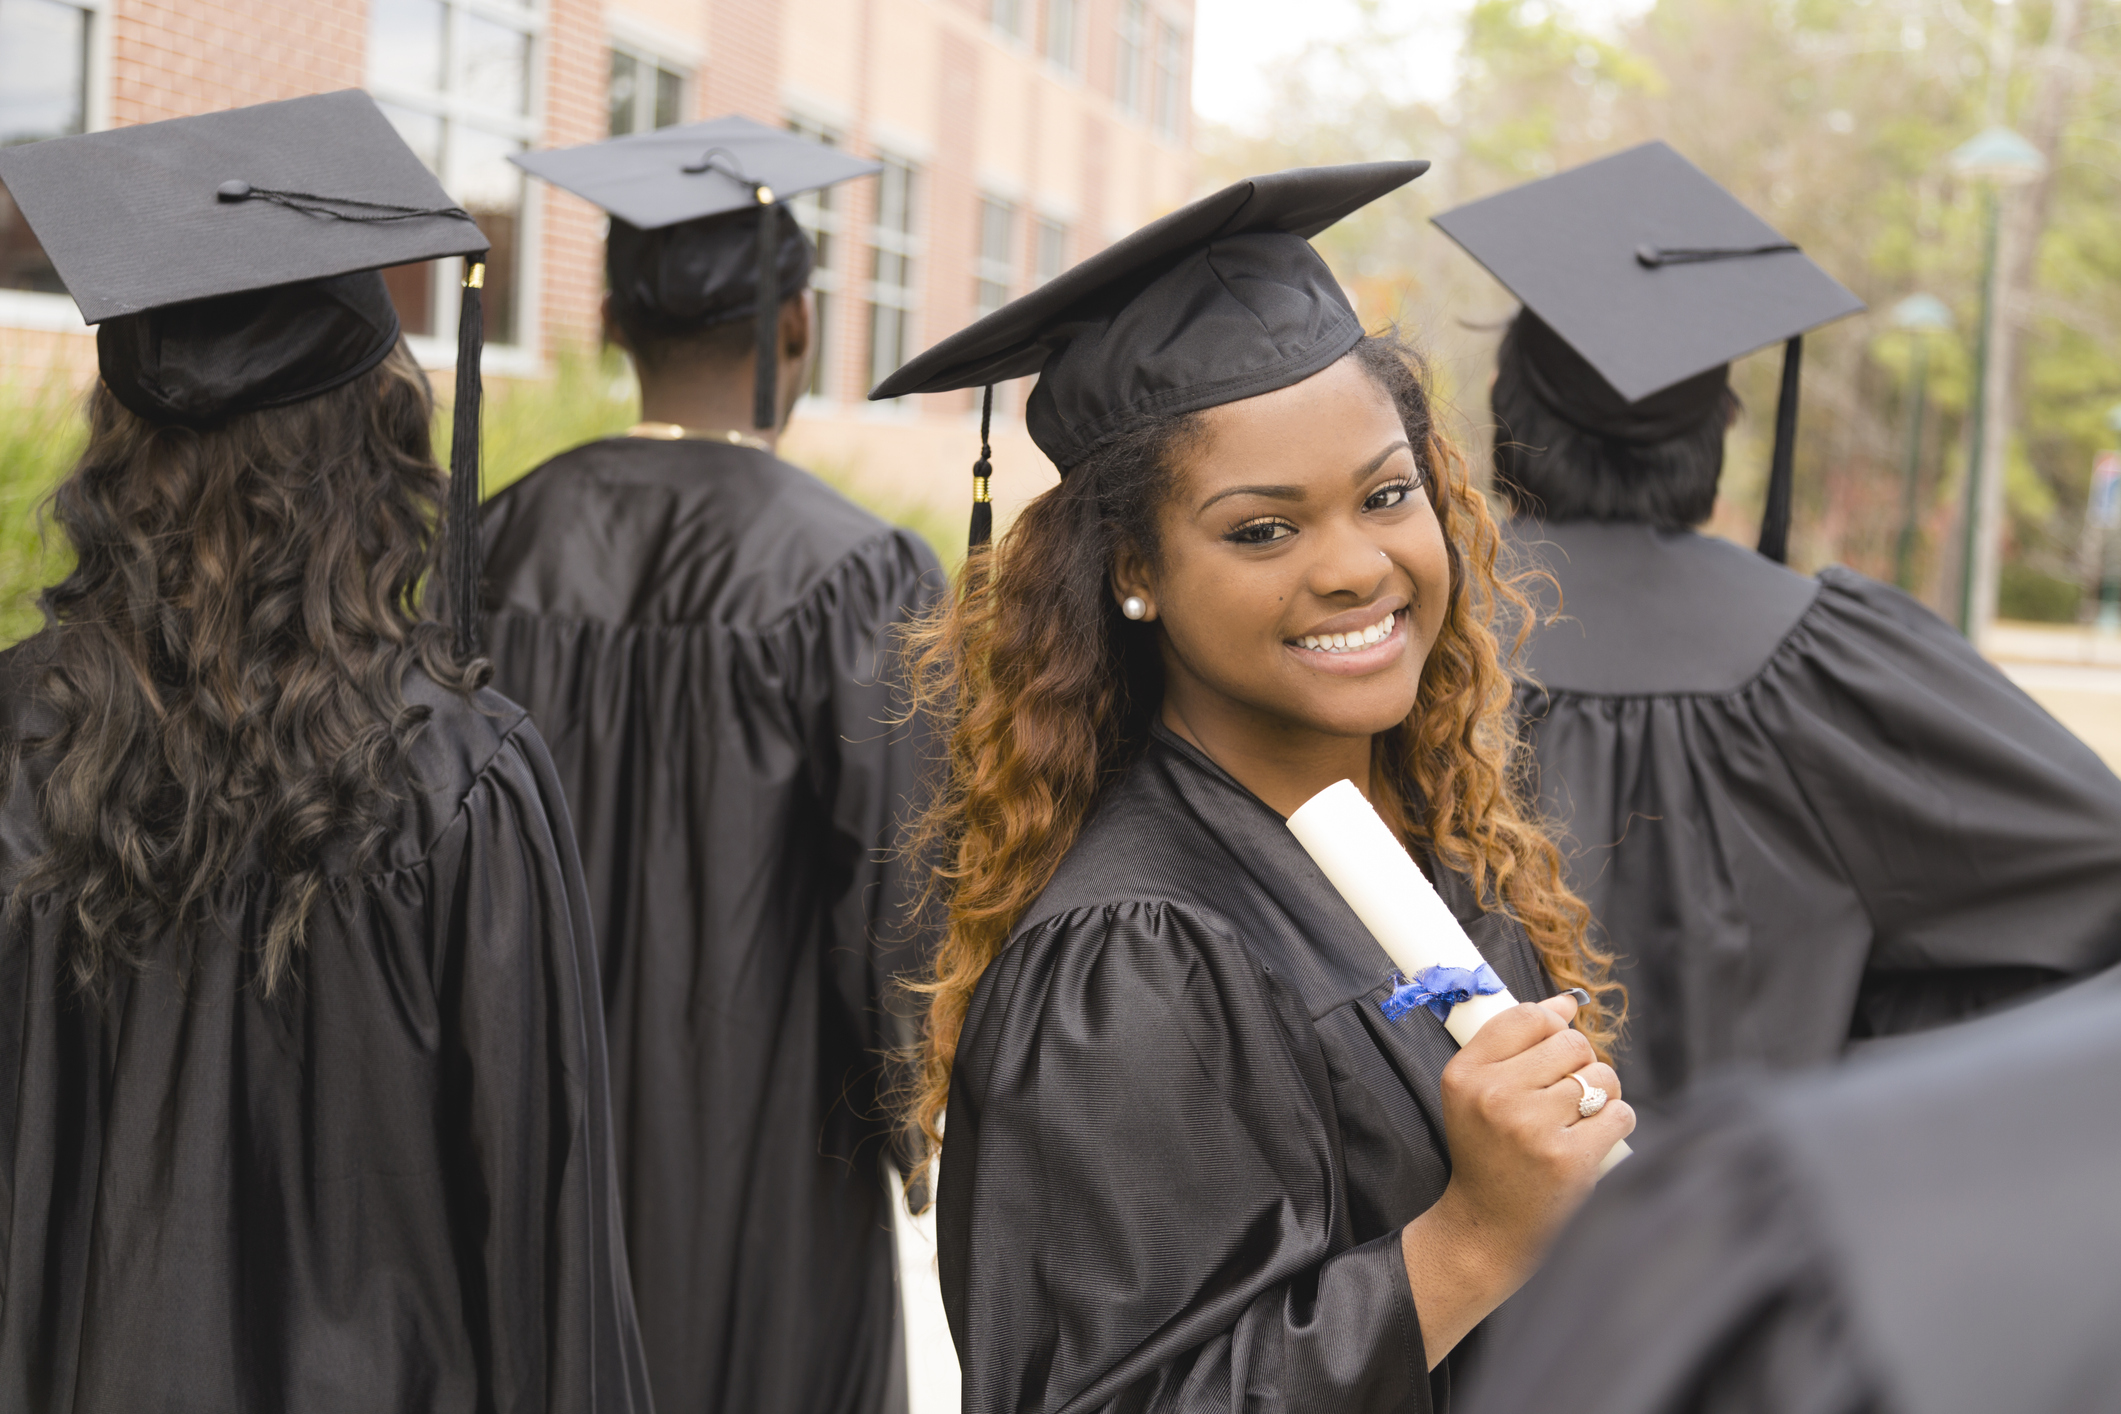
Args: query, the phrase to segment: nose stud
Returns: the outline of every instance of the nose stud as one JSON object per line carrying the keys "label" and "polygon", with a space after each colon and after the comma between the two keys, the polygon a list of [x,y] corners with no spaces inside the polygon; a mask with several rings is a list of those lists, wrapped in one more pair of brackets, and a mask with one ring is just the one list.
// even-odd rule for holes
{"label": "nose stud", "polygon": [[1128,620],[1139,621],[1145,618],[1147,613],[1147,604],[1141,597],[1129,595],[1122,601],[1121,611]]}

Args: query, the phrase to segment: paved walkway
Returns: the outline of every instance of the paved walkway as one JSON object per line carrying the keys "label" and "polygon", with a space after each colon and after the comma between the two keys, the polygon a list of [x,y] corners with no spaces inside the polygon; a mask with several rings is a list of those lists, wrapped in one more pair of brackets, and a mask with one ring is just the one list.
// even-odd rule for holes
{"label": "paved walkway", "polygon": [[2103,634],[2088,628],[2003,622],[1992,628],[1985,651],[2018,685],[2095,750],[2116,770],[2121,772],[2121,633]]}
{"label": "paved walkway", "polygon": [[886,1169],[893,1198],[894,1228],[898,1251],[901,1298],[907,1350],[909,1414],[961,1414],[960,1372],[942,1303],[937,1273],[933,1207],[918,1218],[911,1217],[899,1192],[897,1172]]}

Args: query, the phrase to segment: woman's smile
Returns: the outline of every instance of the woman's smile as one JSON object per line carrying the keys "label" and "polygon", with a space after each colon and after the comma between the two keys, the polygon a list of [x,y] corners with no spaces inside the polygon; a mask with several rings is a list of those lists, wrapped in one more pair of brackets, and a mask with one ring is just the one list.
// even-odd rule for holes
{"label": "woman's smile", "polygon": [[1309,633],[1285,641],[1284,645],[1306,668],[1335,675],[1364,676],[1396,662],[1406,650],[1407,635],[1402,631],[1403,604],[1382,609],[1372,608],[1338,616]]}

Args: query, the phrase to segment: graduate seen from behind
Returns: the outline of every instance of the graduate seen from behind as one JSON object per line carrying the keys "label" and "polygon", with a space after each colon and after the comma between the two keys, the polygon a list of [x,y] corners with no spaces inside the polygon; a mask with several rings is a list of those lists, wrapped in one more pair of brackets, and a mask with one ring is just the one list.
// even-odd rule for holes
{"label": "graduate seen from behind", "polygon": [[[925,353],[871,396],[954,389],[1039,372],[1026,412],[1031,436],[1065,472],[991,547],[975,547],[961,592],[923,631],[923,692],[951,724],[949,791],[923,823],[942,856],[948,924],[932,983],[926,1061],[912,1117],[941,1148],[937,1199],[942,1284],[970,1412],[1439,1408],[1482,1320],[1517,1285],[1633,1119],[1598,1052],[1620,1019],[1556,855],[1509,792],[1508,686],[1486,624],[1498,597],[1494,529],[1458,455],[1434,424],[1421,366],[1401,343],[1369,336],[1307,237],[1418,176],[1424,162],[1291,171],[1240,183],[1156,222]],[[1347,779],[1394,825],[1484,956],[1482,985],[1548,1001],[1506,1009],[1462,1049],[1394,965],[1290,831],[1284,816]]]}
{"label": "graduate seen from behind", "polygon": [[905,937],[915,871],[888,847],[919,776],[918,739],[890,685],[894,633],[941,589],[933,552],[773,454],[813,352],[812,246],[783,203],[794,195],[876,171],[876,165],[737,117],[522,157],[523,166],[609,209],[607,325],[640,374],[643,422],[628,434],[564,452],[497,496],[487,508],[487,602],[497,685],[526,705],[549,739],[581,844],[601,949],[621,1181],[633,1275],[656,1404],[663,1414],[878,1414],[905,1401],[884,1151],[883,1053],[911,1044],[909,1008],[889,1011],[896,976],[922,962]]}
{"label": "graduate seen from behind", "polygon": [[2055,995],[1789,1077],[1752,1077],[1699,1087],[1640,1155],[1603,1185],[1558,1241],[1549,1261],[1501,1318],[1470,1409],[1476,1414],[1565,1409],[1577,1414],[2108,1414],[2121,1408],[2121,1218],[2112,1180],[2121,1169],[2121,1127],[2105,1121],[2121,1059],[2121,974],[2109,972]]}
{"label": "graduate seen from behind", "polygon": [[[551,761],[522,709],[482,687],[467,569],[475,563],[478,233],[364,93],[345,92],[29,145],[0,153],[4,181],[99,336],[87,448],[51,503],[77,564],[43,596],[47,627],[0,657],[0,729],[6,748],[0,855],[8,896],[0,972],[0,1410],[641,1411],[648,1402],[613,1189],[604,1046],[584,885]],[[452,255],[469,257],[455,467],[446,478],[429,449],[433,402],[375,267]],[[430,580],[450,592],[454,634],[422,604]]]}
{"label": "graduate seen from behind", "polygon": [[[1850,293],[1674,150],[1655,142],[1444,214],[1437,222],[1525,302],[1503,338],[1493,390],[1496,484],[1516,512],[1505,533],[1532,566],[1550,573],[1525,651],[1518,699],[1546,816],[1568,832],[1572,884],[1590,905],[1636,1019],[1615,1063],[1637,1103],[1656,1103],[1721,1066],[1800,1064],[1836,1056],[1850,1040],[1920,1029],[2121,959],[2121,780],[1933,613],[1898,591],[1839,566],[1810,579],[1785,568],[1801,333],[1862,307]],[[1727,385],[1730,358],[1788,340],[1761,552],[1695,532],[1713,508],[1735,398]]]}

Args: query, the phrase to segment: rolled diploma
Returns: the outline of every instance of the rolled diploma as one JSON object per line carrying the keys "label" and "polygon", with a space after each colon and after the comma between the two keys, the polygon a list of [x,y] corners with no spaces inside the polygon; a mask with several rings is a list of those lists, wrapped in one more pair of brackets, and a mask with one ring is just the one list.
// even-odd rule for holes
{"label": "rolled diploma", "polygon": [[[1288,817],[1287,826],[1409,982],[1434,965],[1476,971],[1486,960],[1403,847],[1351,780],[1343,780],[1319,793]],[[1494,1016],[1519,1004],[1506,990],[1491,995],[1476,995],[1453,1007],[1444,1026],[1462,1048]],[[1632,1151],[1620,1141],[1600,1164],[1601,1175]]]}

